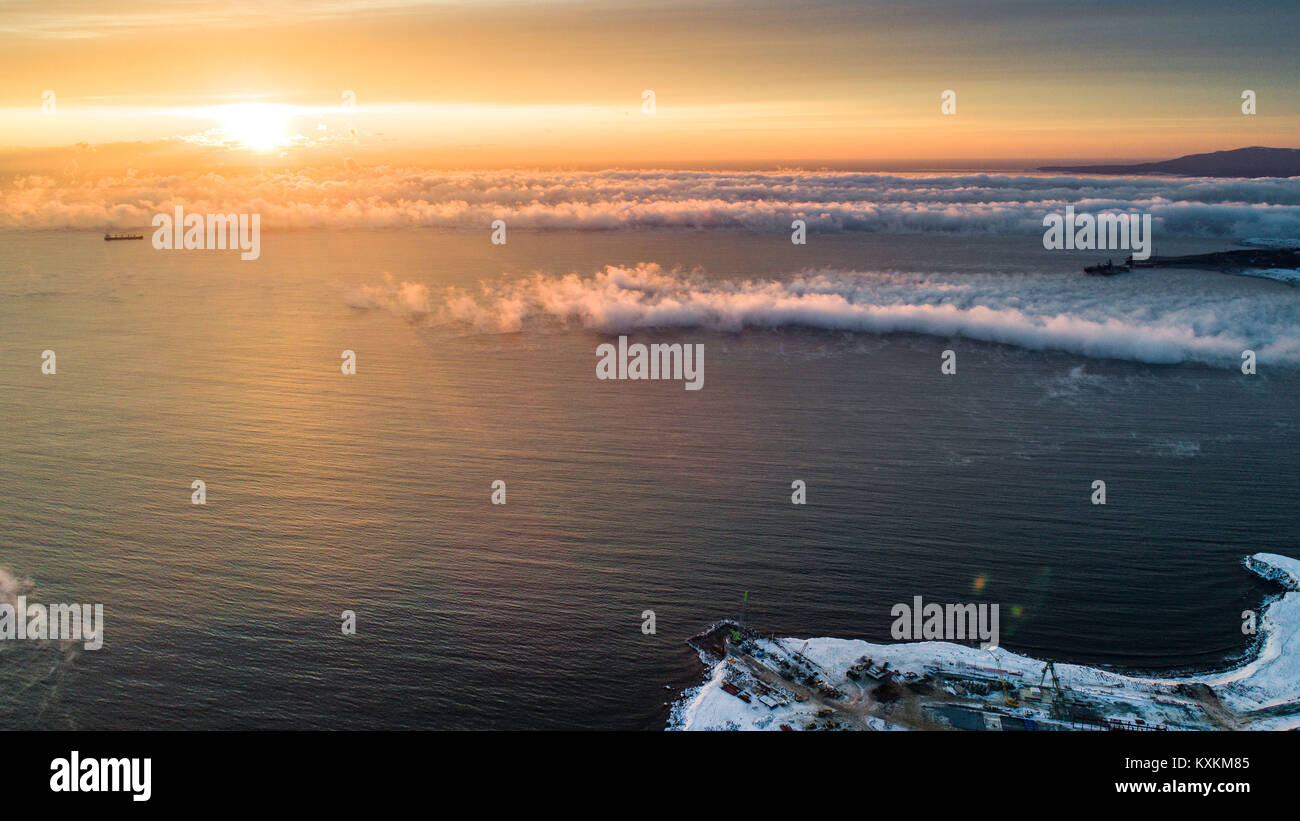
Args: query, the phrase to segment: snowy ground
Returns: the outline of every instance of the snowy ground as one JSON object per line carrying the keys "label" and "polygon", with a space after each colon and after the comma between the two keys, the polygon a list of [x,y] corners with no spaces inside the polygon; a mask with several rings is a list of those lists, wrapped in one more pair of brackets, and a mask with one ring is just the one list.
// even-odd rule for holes
{"label": "snowy ground", "polygon": [[[1262,609],[1259,628],[1261,636],[1254,659],[1230,670],[1173,678],[1129,676],[1080,665],[1059,664],[1054,667],[1062,683],[1076,695],[1098,705],[1106,718],[1145,722],[1175,729],[1212,729],[1203,701],[1190,694],[1186,685],[1208,685],[1224,709],[1214,708],[1220,721],[1246,729],[1300,729],[1300,560],[1274,554],[1258,553],[1244,560],[1249,569],[1282,585],[1288,591]],[[1038,685],[1044,662],[999,649],[992,651],[944,642],[919,642],[882,645],[851,639],[822,638],[757,640],[757,653],[765,660],[796,658],[799,651],[826,681],[846,692],[846,698],[836,703],[865,703],[865,691],[876,685],[872,680],[850,681],[845,671],[864,655],[901,672],[926,673],[937,667],[947,671],[980,673],[996,667],[1013,687]],[[800,703],[777,692],[776,699],[788,702],[772,709],[758,701],[751,668],[731,656],[713,666],[708,682],[685,692],[672,711],[669,729],[696,730],[775,730],[784,724],[795,730],[839,720],[839,716],[817,718],[821,705],[816,700]],[[1049,722],[1047,706],[1026,702],[1015,708],[1002,705],[1000,689],[983,702],[995,712]],[[875,729],[904,729],[875,715],[840,724]],[[722,689],[729,678],[752,697],[749,704]]]}

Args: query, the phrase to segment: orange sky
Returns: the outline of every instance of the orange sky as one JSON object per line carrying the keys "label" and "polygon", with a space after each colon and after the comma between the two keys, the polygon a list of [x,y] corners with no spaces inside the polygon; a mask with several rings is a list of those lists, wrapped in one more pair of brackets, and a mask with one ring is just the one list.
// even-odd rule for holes
{"label": "orange sky", "polygon": [[[280,2],[271,14],[259,3],[138,2],[94,3],[22,0],[0,7],[0,148],[10,160],[42,156],[26,149],[111,144],[96,155],[224,157],[226,161],[306,163],[335,157],[459,166],[720,163],[876,160],[922,164],[961,159],[1146,159],[1253,145],[1296,146],[1300,132],[1294,4],[1259,4],[1253,15],[1190,0],[1180,5],[1100,3],[1086,7],[1044,2],[811,2],[783,4],[670,0],[652,5],[627,2]],[[1242,115],[1240,95],[1247,87],[1258,94],[1258,114]],[[956,91],[957,115],[941,115],[940,94]],[[655,91],[655,113],[643,112],[642,93]],[[355,94],[355,108],[343,108],[344,92]],[[56,105],[41,110],[47,89]]]}

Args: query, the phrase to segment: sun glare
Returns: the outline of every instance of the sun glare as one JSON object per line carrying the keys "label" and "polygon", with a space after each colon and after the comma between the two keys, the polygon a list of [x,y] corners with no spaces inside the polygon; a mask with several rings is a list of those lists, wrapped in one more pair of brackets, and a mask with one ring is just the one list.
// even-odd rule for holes
{"label": "sun glare", "polygon": [[258,151],[268,151],[287,145],[290,139],[290,107],[281,105],[261,103],[225,105],[216,110],[227,138],[245,147]]}

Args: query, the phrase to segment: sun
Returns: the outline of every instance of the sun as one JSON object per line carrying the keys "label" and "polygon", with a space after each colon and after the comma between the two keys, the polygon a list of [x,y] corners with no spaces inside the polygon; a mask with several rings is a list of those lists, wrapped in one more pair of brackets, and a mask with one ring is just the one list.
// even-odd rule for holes
{"label": "sun", "polygon": [[290,142],[290,106],[264,103],[247,103],[222,106],[216,112],[226,138],[255,151],[264,152],[285,146]]}

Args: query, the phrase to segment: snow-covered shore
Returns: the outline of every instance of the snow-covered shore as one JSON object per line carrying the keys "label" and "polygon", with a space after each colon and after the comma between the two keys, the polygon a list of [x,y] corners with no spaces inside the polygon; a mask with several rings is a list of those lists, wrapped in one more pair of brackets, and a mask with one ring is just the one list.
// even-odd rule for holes
{"label": "snow-covered shore", "polygon": [[[1054,667],[1063,685],[1080,698],[1104,705],[1107,717],[1178,729],[1207,729],[1229,726],[1245,729],[1300,729],[1300,559],[1259,552],[1245,559],[1245,567],[1287,588],[1285,593],[1262,608],[1255,657],[1230,670],[1168,678],[1132,676],[1080,665],[1059,664]],[[939,669],[956,672],[995,668],[1014,685],[1038,685],[1045,662],[1000,649],[991,651],[945,642],[875,644],[858,640],[830,638],[786,639],[755,641],[758,653],[767,658],[790,658],[799,654],[831,684],[845,691],[844,703],[865,702],[867,685],[846,679],[845,672],[864,656],[901,673],[924,674]],[[818,702],[779,699],[773,708],[755,698],[747,702],[722,689],[728,680],[751,673],[740,659],[731,656],[715,663],[705,684],[686,691],[672,709],[669,730],[775,730],[784,725],[797,730],[817,723]],[[998,698],[996,712],[1013,717],[1041,716],[1032,706],[1003,708]],[[883,717],[861,715],[861,724],[872,729],[903,729]],[[1197,696],[1201,684],[1213,692],[1209,699]]]}

